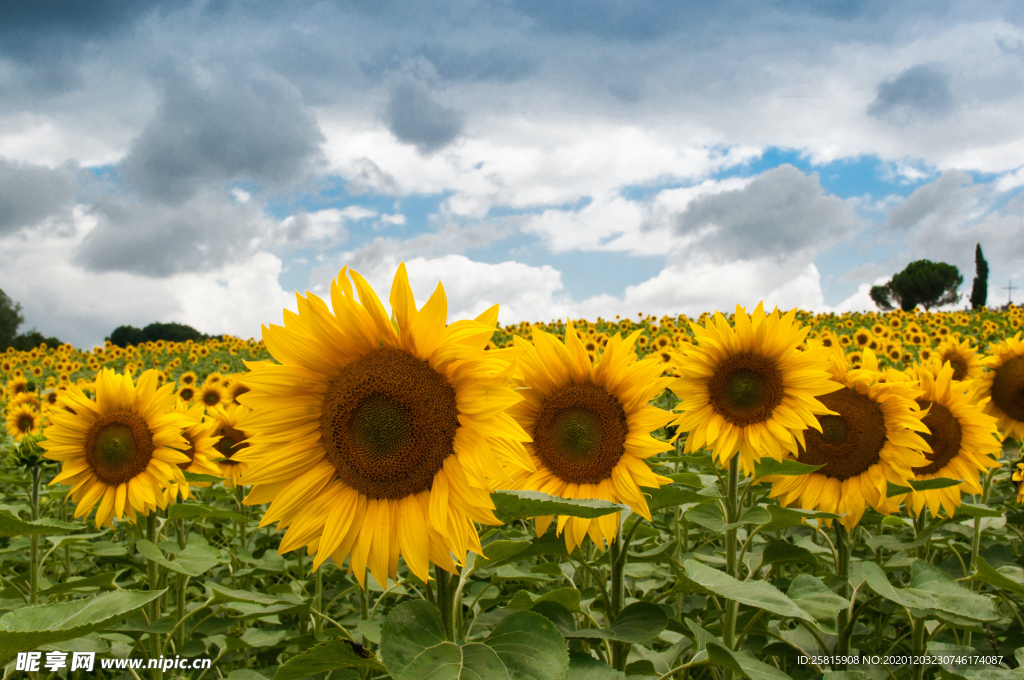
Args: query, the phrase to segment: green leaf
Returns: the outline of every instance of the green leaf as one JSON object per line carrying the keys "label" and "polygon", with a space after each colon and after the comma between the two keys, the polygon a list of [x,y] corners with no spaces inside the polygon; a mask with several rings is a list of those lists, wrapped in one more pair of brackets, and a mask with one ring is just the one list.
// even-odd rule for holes
{"label": "green leaf", "polygon": [[454,680],[505,677],[527,680],[561,680],[569,669],[569,657],[565,642],[551,621],[542,615],[531,612],[516,612],[504,618],[484,641],[458,645],[445,639],[438,611],[433,605],[422,600],[402,602],[390,612],[384,623],[380,651],[384,664],[394,680]]}
{"label": "green leaf", "polygon": [[710,503],[722,497],[714,485],[703,488],[697,491],[684,485],[674,483],[662,486],[658,488],[641,487],[641,491],[647,498],[648,507],[651,512],[664,508],[693,503]]}
{"label": "green leaf", "polygon": [[625,673],[615,670],[603,662],[587,654],[571,652],[569,670],[563,680],[626,680]]}
{"label": "green leaf", "polygon": [[733,601],[769,611],[778,615],[812,621],[812,616],[801,608],[786,595],[770,584],[764,581],[740,581],[725,573],[692,560],[684,562],[685,574],[681,574],[696,589],[706,593],[712,593]]}
{"label": "green leaf", "polygon": [[503,522],[507,523],[517,519],[525,519],[541,516],[559,515],[586,518],[596,518],[624,510],[629,511],[629,507],[602,500],[584,499],[565,499],[534,491],[500,490],[490,494],[495,506],[494,514]]}
{"label": "green leaf", "polygon": [[882,569],[872,562],[860,562],[861,572],[868,586],[879,596],[912,609],[938,611],[963,619],[977,621],[995,621],[1001,617],[990,598],[972,592],[955,582],[938,569],[922,560],[916,560],[911,566],[912,586],[908,588],[897,588],[891,585]]}
{"label": "green leaf", "polygon": [[987,584],[1019,595],[1024,597],[1024,584],[1015,581],[1000,573],[997,569],[992,567],[980,554],[976,559],[974,572],[971,575],[971,580]]}
{"label": "green leaf", "polygon": [[762,566],[771,564],[794,563],[805,563],[813,565],[817,565],[817,559],[810,551],[805,548],[793,544],[786,541],[772,541],[765,548],[762,554]]}
{"label": "green leaf", "polygon": [[[240,513],[193,502],[190,502],[171,505],[168,509],[168,519],[186,519],[211,517],[215,518],[242,521],[247,521],[246,517]],[[202,475],[201,476],[207,477],[210,475]]]}
{"label": "green leaf", "polygon": [[119,590],[59,604],[26,606],[8,613],[0,619],[0,668],[15,657],[18,652],[32,650],[39,646],[77,638],[98,630],[124,618],[162,595],[165,591],[139,591]]}
{"label": "green leaf", "polygon": [[791,460],[778,461],[770,457],[763,457],[760,461],[756,462],[753,477],[755,479],[767,476],[798,476],[812,473],[824,466],[820,465],[810,465]]}
{"label": "green leaf", "polygon": [[92,591],[93,589],[112,590],[116,589],[114,583],[116,579],[124,570],[103,572],[89,577],[77,578],[56,584],[39,592],[40,596],[68,592],[79,592]]}
{"label": "green leaf", "polygon": [[363,668],[376,672],[382,672],[386,670],[373,652],[356,643],[340,638],[333,638],[312,647],[290,658],[277,669],[273,680],[295,680],[341,668]]}
{"label": "green leaf", "polygon": [[813,519],[817,520],[828,519],[834,520],[843,516],[832,513],[799,509],[800,508],[788,508],[775,505],[764,506],[771,516],[771,520],[762,526],[761,532],[772,532],[794,526],[801,526],[805,520]]}
{"label": "green leaf", "polygon": [[273,647],[288,635],[289,631],[285,630],[279,630],[273,631],[256,628],[248,628],[239,638],[253,648]]}
{"label": "green leaf", "polygon": [[677,547],[678,542],[675,539],[647,551],[639,553],[629,552],[627,563],[660,562],[665,561],[667,556],[671,556]]}
{"label": "green leaf", "polygon": [[612,625],[610,629],[598,629],[594,628],[578,630],[565,637],[615,640],[623,642],[639,644],[655,637],[665,629],[668,624],[668,617],[660,607],[647,602],[634,602],[623,609]]}
{"label": "green leaf", "polygon": [[819,579],[808,574],[798,574],[791,583],[786,595],[803,610],[810,614],[829,634],[835,634],[837,613],[850,606],[850,601],[835,593]]}
{"label": "green leaf", "polygon": [[208,580],[205,584],[212,598],[212,604],[239,602],[264,605],[285,604],[303,604],[301,599],[291,593],[277,595],[252,591],[244,591],[231,589]]}
{"label": "green leaf", "polygon": [[847,671],[828,671],[823,674],[822,680],[872,680],[872,676],[863,671],[849,670]]}
{"label": "green leaf", "polygon": [[197,546],[189,546],[180,552],[177,558],[172,561],[165,558],[158,547],[148,540],[138,540],[136,544],[137,550],[143,557],[177,573],[195,577],[200,575],[217,565],[219,561],[217,557]]}
{"label": "green leaf", "polygon": [[726,667],[745,676],[750,680],[792,680],[789,676],[774,666],[758,661],[749,651],[735,652],[728,649],[721,640],[690,619],[686,619],[685,623],[691,630],[698,647],[698,653],[693,659],[697,661],[707,660],[714,664]]}
{"label": "green leaf", "polygon": [[686,519],[717,533],[747,525],[760,525],[771,521],[771,514],[761,506],[754,506],[747,509],[737,522],[727,524],[717,504],[703,504],[689,509],[685,514]]}
{"label": "green leaf", "polygon": [[964,481],[963,479],[957,480],[946,478],[935,478],[926,480],[907,480],[907,486],[897,485],[887,481],[887,496],[891,497],[899,495],[911,493],[913,491],[924,491],[941,489],[960,485]]}
{"label": "green leaf", "polygon": [[9,511],[0,509],[0,537],[5,537],[62,534],[84,528],[84,525],[76,525],[63,522],[50,518],[43,518],[32,521],[22,520]]}
{"label": "green leaf", "polygon": [[572,612],[580,612],[581,592],[575,588],[571,587],[562,587],[540,595],[536,595],[526,589],[517,591],[506,608],[516,611],[524,611],[532,609],[538,602],[556,602]]}
{"label": "green leaf", "polygon": [[1005,514],[1003,511],[985,506],[963,503],[957,508],[954,519],[966,517],[1000,517]]}
{"label": "green leaf", "polygon": [[184,476],[187,482],[212,483],[223,482],[224,478],[212,475],[184,471]]}

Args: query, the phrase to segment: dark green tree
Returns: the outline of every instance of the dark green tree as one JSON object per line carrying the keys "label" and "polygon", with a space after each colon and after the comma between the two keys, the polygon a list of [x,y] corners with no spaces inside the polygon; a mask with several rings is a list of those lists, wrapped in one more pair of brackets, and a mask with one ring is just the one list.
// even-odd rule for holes
{"label": "dark green tree", "polygon": [[913,310],[920,303],[927,311],[934,307],[958,302],[962,296],[956,291],[963,282],[963,278],[956,266],[941,262],[933,262],[929,260],[920,260],[909,263],[904,270],[898,273],[884,286],[874,286],[870,293],[873,300],[881,309],[888,310],[898,306],[905,311]]}
{"label": "dark green tree", "polygon": [[201,333],[190,326],[178,323],[166,323],[154,322],[141,329],[128,325],[119,326],[106,339],[115,345],[123,348],[129,345],[137,345],[150,341],[162,340],[166,341],[183,342],[188,340],[199,341],[208,339],[210,336]]}
{"label": "dark green tree", "polygon": [[54,337],[47,337],[34,328],[29,331],[18,335],[8,345],[20,351],[29,351],[34,348],[38,348],[40,345],[44,344],[51,349],[55,349],[62,344],[58,338]]}
{"label": "dark green tree", "polygon": [[10,346],[17,334],[17,329],[23,323],[24,318],[21,312],[21,304],[13,301],[7,294],[0,290],[0,349],[5,349]]}
{"label": "dark green tree", "polygon": [[984,257],[979,242],[976,246],[975,258],[976,270],[976,274],[973,280],[972,290],[970,300],[973,309],[979,309],[985,307],[987,299],[987,282],[989,270],[987,262]]}

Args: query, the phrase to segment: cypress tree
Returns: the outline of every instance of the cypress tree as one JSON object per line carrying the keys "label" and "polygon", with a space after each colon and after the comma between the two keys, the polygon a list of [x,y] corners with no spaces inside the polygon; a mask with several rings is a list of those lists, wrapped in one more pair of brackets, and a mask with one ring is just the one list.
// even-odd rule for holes
{"label": "cypress tree", "polygon": [[976,246],[975,258],[976,268],[976,275],[973,280],[973,284],[970,299],[973,309],[983,308],[987,300],[987,290],[988,264],[984,257],[979,242]]}

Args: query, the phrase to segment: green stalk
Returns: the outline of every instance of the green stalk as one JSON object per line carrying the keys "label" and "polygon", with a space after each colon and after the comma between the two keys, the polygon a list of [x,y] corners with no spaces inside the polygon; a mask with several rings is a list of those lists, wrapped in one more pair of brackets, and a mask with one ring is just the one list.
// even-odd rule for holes
{"label": "green stalk", "polygon": [[[146,534],[147,540],[154,544],[157,544],[157,517],[154,509],[147,516],[147,525]],[[156,590],[158,583],[158,564],[154,561],[148,559],[147,590]],[[152,627],[160,616],[159,597],[149,604],[150,624]],[[155,633],[150,633],[152,646],[152,658],[159,658],[161,645],[160,636]],[[161,671],[157,670],[152,671],[152,677],[155,679],[159,677]]]}
{"label": "green stalk", "polygon": [[[840,521],[836,521],[836,545],[838,556],[837,575],[843,579],[840,595],[849,600],[852,594],[849,579],[852,547],[851,538],[844,525]],[[837,628],[838,638],[836,648],[836,654],[841,656],[848,655],[850,638],[852,633],[851,610],[853,605],[852,601],[850,607],[841,609],[838,614]],[[840,667],[845,669],[845,663]]]}
{"label": "green stalk", "polygon": [[[186,576],[178,573],[177,578],[176,605],[178,621],[182,621],[186,614]],[[176,524],[179,548],[184,549],[187,543],[185,531],[185,519],[179,519]],[[176,643],[176,650],[179,654],[185,642],[185,631],[184,626],[181,626],[178,633]]]}
{"label": "green stalk", "polygon": [[455,588],[451,581],[451,575],[440,567],[435,565],[436,600],[440,613],[443,630],[448,640],[455,642],[454,621],[454,605],[453,600],[455,592]]}
{"label": "green stalk", "polygon": [[[739,455],[737,454],[730,459],[726,501],[726,522],[731,525],[737,522],[739,513],[738,500],[739,466]],[[736,628],[736,621],[738,614],[738,603],[732,600],[727,600],[725,614],[723,621],[722,639],[728,649],[735,650]],[[725,537],[726,549],[726,568],[729,575],[738,579],[739,573],[737,558],[737,528],[726,529]],[[727,669],[725,673],[725,680],[731,680],[733,672]]]}
{"label": "green stalk", "polygon": [[[923,654],[925,650],[925,622],[923,618],[914,618],[913,621],[911,655],[918,655]],[[913,664],[912,675],[912,680],[923,680],[926,664],[921,663],[919,664]]]}
{"label": "green stalk", "polygon": [[[34,604],[38,603],[39,546],[39,537],[33,534],[30,539],[31,543],[30,574],[29,573],[30,584],[30,603]],[[31,468],[32,481],[31,496],[31,503],[32,521],[39,520],[39,497],[41,473],[41,468],[37,465]]]}
{"label": "green stalk", "polygon": [[[975,516],[973,526],[972,549],[970,563],[968,567],[968,576],[974,571],[980,550],[981,526],[981,518]],[[989,492],[991,487],[991,483],[994,476],[994,471],[990,471],[987,475],[985,479],[981,501],[981,505],[986,505]],[[964,634],[964,645],[968,647],[972,647],[972,631],[968,630]],[[975,585],[973,582],[968,584],[973,592]]]}
{"label": "green stalk", "polygon": [[[319,614],[323,614],[322,608],[323,590],[323,570],[324,566],[322,563],[315,573],[315,584],[314,607],[315,611]],[[321,633],[323,625],[321,615],[314,618],[314,637]]]}
{"label": "green stalk", "polygon": [[[606,625],[610,628],[622,610],[624,597],[624,570],[628,546],[623,546],[620,527],[614,538],[609,544],[610,581],[609,602],[609,609],[606,613]],[[611,646],[612,655],[611,664],[614,670],[624,671],[628,652],[628,648],[624,642],[612,641]]]}

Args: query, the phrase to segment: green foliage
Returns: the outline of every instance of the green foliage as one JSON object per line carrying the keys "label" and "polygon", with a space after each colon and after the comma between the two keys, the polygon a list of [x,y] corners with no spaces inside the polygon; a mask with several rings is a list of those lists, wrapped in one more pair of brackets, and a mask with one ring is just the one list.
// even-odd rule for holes
{"label": "green foliage", "polygon": [[123,348],[132,345],[138,346],[147,342],[160,340],[178,342],[184,342],[190,340],[194,342],[205,340],[211,337],[201,333],[190,326],[174,322],[170,323],[154,322],[141,329],[128,325],[123,325],[116,328],[106,340],[119,347]]}
{"label": "green foliage", "polygon": [[21,351],[29,351],[42,345],[46,345],[49,349],[55,349],[63,343],[56,337],[46,337],[34,328],[25,333],[19,334],[10,341],[9,346]]}
{"label": "green foliage", "polygon": [[24,322],[24,318],[21,312],[21,304],[13,301],[4,291],[0,290],[0,348],[5,348],[9,347],[17,334],[18,327]]}
{"label": "green foliage", "polygon": [[961,300],[957,290],[964,280],[956,266],[928,260],[918,260],[908,264],[906,268],[897,274],[884,286],[873,286],[870,292],[873,301],[883,310],[890,310],[897,306],[906,311],[912,310],[919,304],[929,311],[932,307],[955,303]]}
{"label": "green foliage", "polygon": [[973,309],[980,309],[985,307],[987,299],[987,286],[989,270],[988,264],[983,255],[980,243],[976,244],[975,258],[976,274],[973,280],[970,301]]}

